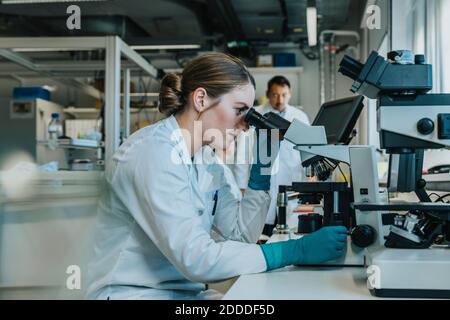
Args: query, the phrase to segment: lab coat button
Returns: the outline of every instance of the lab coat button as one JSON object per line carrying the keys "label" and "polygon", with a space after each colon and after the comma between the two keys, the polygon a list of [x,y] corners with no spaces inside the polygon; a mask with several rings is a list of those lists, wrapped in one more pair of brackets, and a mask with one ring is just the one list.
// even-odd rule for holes
{"label": "lab coat button", "polygon": [[203,210],[198,210],[199,217],[200,216],[202,216],[204,212]]}

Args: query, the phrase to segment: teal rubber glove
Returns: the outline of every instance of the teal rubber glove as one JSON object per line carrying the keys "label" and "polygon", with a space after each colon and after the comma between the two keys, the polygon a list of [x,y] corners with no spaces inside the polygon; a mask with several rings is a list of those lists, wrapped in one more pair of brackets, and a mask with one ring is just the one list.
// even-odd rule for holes
{"label": "teal rubber glove", "polygon": [[300,239],[261,245],[262,250],[267,264],[267,271],[291,265],[314,265],[339,258],[343,255],[346,247],[347,239],[347,229],[341,225],[334,227],[325,227],[311,234],[305,236]]}
{"label": "teal rubber glove", "polygon": [[251,168],[248,187],[254,190],[261,191],[265,191],[270,190],[271,168],[278,154],[280,146],[280,139],[272,139],[270,130],[265,130],[255,129],[256,133],[256,145],[254,157],[256,161]]}

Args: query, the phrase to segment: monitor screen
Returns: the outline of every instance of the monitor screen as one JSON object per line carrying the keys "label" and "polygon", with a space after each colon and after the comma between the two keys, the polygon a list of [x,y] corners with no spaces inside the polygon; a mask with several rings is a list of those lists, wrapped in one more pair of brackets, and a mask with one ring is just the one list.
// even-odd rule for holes
{"label": "monitor screen", "polygon": [[323,104],[312,125],[315,126],[325,126],[328,144],[349,144],[351,140],[351,135],[357,120],[358,119],[363,107],[363,96],[357,96],[333,101]]}

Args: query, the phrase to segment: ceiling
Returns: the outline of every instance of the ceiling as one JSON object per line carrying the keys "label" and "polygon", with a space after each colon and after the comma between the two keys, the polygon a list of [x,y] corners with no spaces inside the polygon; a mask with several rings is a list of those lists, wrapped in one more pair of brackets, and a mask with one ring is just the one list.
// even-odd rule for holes
{"label": "ceiling", "polygon": [[[280,41],[298,41],[306,36],[305,14],[307,0],[111,0],[98,2],[78,2],[81,12],[81,30],[70,31],[66,27],[68,3],[30,4],[0,4],[0,36],[51,36],[74,35],[96,35],[115,34],[120,36],[129,44],[169,44],[198,43],[205,46],[218,45],[235,40],[242,40],[250,44]],[[348,24],[350,12],[355,12],[354,7],[360,10],[365,1],[357,0],[316,0],[318,11],[320,29],[336,29]]]}
{"label": "ceiling", "polygon": [[[191,50],[156,50],[140,51],[140,54],[150,61],[156,68],[180,68],[200,51],[226,51],[238,56],[252,60],[259,53],[272,52],[273,48],[304,47],[307,39],[306,20],[305,16],[307,0],[108,0],[92,2],[77,2],[81,12],[81,30],[68,30],[66,26],[68,3],[0,4],[0,37],[15,37],[26,36],[30,37],[51,36],[91,36],[118,35],[129,45],[199,44],[201,49]],[[326,29],[338,29],[357,30],[359,26],[359,18],[365,6],[365,0],[316,0],[319,32]],[[27,52],[26,56],[34,62],[78,60],[104,60],[104,51],[88,52],[84,51],[72,52]]]}

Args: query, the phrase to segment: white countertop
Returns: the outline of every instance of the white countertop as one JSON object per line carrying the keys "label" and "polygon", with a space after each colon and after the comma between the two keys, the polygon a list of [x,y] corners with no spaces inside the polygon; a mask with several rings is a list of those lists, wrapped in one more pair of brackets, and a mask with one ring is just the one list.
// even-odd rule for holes
{"label": "white countertop", "polygon": [[[289,267],[258,274],[240,276],[224,297],[225,300],[357,300],[380,299],[371,295],[366,284],[366,269],[362,267],[319,267],[315,268],[307,267],[289,266]],[[292,232],[296,229],[292,227],[290,235],[283,235],[275,234],[269,239],[268,243],[300,238]]]}
{"label": "white countertop", "polygon": [[[366,268],[354,266],[338,267],[331,266],[315,267],[289,266],[284,268],[258,274],[242,275],[238,279],[223,297],[224,300],[399,300],[392,298],[381,298],[372,295],[367,287],[367,279]],[[289,235],[281,235],[275,234],[270,238],[268,242],[276,242],[299,238],[300,237],[292,232],[293,227]]]}
{"label": "white countertop", "polygon": [[[367,287],[366,280],[366,269],[362,267],[308,267],[291,266],[265,273],[240,276],[234,284],[224,296],[223,300],[361,300],[382,299],[371,295]],[[290,234],[283,235],[275,234],[269,239],[268,243],[300,238],[295,232],[295,228],[291,228]],[[289,225],[294,225],[295,215],[289,217]]]}
{"label": "white countertop", "polygon": [[357,300],[380,299],[371,295],[366,285],[366,273],[365,268],[308,268],[292,266],[269,272],[251,275],[245,275],[241,276],[224,296],[224,300]]}

